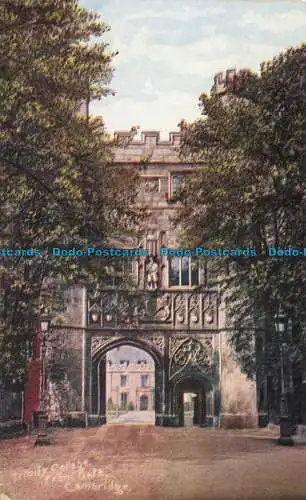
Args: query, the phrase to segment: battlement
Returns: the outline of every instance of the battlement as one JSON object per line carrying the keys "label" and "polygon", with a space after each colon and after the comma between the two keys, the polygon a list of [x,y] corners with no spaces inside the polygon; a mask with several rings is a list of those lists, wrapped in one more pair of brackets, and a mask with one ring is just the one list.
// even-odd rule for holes
{"label": "battlement", "polygon": [[115,151],[115,162],[124,163],[139,163],[146,157],[151,163],[180,163],[181,161],[179,157],[179,149],[181,134],[180,132],[169,132],[169,140],[160,140],[160,131],[142,131],[141,133],[140,140],[135,138],[136,130],[133,129],[129,131],[116,131],[114,134],[115,141],[118,145]]}
{"label": "battlement", "polygon": [[[160,131],[141,131],[141,140],[137,140],[133,139],[131,143],[133,145],[139,145],[170,146],[178,145],[180,142],[180,136],[181,136],[180,132],[169,132],[169,140],[160,140]],[[115,140],[125,139],[127,140],[133,138],[133,132],[129,131],[115,131],[114,136]]]}
{"label": "battlement", "polygon": [[220,95],[224,94],[231,89],[235,81],[237,75],[243,75],[244,73],[248,73],[251,71],[248,69],[243,69],[237,70],[233,68],[225,71],[219,72],[214,75],[214,83],[211,89],[211,93],[215,95]]}

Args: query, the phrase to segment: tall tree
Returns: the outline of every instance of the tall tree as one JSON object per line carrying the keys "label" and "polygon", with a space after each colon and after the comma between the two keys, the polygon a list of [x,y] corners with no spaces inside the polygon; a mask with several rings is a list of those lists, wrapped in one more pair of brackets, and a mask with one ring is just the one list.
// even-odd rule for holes
{"label": "tall tree", "polygon": [[191,124],[181,122],[182,138],[181,154],[199,163],[195,174],[187,178],[181,196],[181,207],[178,213],[177,223],[182,227],[182,242],[196,244],[200,241],[207,247],[254,248],[258,256],[248,257],[234,255],[209,261],[223,273],[222,287],[226,293],[229,316],[233,318],[236,329],[232,341],[243,369],[250,377],[255,375],[255,355],[251,340],[254,326],[271,332],[273,318],[280,302],[293,323],[293,334],[301,349],[305,349],[303,329],[305,325],[305,290],[306,274],[304,257],[282,256],[268,257],[268,247],[289,248],[302,248],[305,240],[306,110],[306,45],[288,50],[269,62],[262,64],[260,75],[247,71],[238,72],[233,80],[229,81],[227,94],[222,98],[216,93],[201,95],[200,101],[203,117]]}
{"label": "tall tree", "polygon": [[68,281],[96,278],[102,267],[94,258],[56,258],[49,255],[46,247],[59,246],[85,248],[89,246],[106,246],[112,237],[118,239],[142,218],[134,203],[137,192],[137,172],[131,168],[128,175],[123,168],[113,165],[112,142],[106,132],[103,120],[99,118],[91,119],[79,113],[81,102],[104,98],[114,92],[108,87],[112,76],[112,59],[116,54],[108,51],[103,35],[109,29],[99,16],[83,8],[74,0],[3,0],[0,11],[0,135],[1,147],[0,154],[1,196],[2,206],[0,223],[2,247],[12,249],[37,249],[44,250],[39,257],[1,255],[1,274],[2,336],[0,350],[0,375],[3,380],[23,385],[25,377],[26,347],[34,334],[33,320],[37,310],[40,293],[45,284],[60,279]]}

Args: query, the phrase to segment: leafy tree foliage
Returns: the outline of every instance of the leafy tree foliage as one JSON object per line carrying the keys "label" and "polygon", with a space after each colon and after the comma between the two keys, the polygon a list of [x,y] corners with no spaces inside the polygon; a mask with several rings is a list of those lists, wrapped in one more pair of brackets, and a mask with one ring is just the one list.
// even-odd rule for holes
{"label": "leafy tree foliage", "polygon": [[[114,92],[108,87],[112,76],[112,60],[115,54],[108,51],[103,36],[109,28],[98,16],[79,6],[76,0],[2,0],[0,14],[0,127],[1,225],[2,247],[14,249],[61,247],[107,246],[111,238],[118,240],[142,219],[134,203],[137,192],[138,174],[131,168],[128,174],[124,168],[112,165],[112,144],[101,118],[89,118],[80,112],[80,102],[104,98]],[[97,280],[103,269],[97,258],[53,258],[46,249],[39,257],[1,257],[1,283],[2,333],[0,375],[9,383],[22,385],[25,377],[26,348],[34,332],[33,321],[38,309],[40,292],[47,285],[64,279],[67,283]]]}
{"label": "leafy tree foliage", "polygon": [[190,124],[181,122],[182,138],[181,155],[199,163],[196,173],[187,178],[181,196],[181,207],[178,212],[177,223],[181,226],[182,243],[196,245],[200,240],[205,247],[254,248],[258,252],[255,257],[232,256],[208,261],[222,274],[221,285],[227,299],[229,316],[234,319],[234,326],[238,328],[232,338],[236,353],[245,372],[251,377],[255,371],[255,344],[251,342],[253,327],[261,329],[269,336],[274,327],[273,318],[280,302],[293,323],[293,340],[303,349],[305,337],[303,330],[305,323],[305,292],[306,272],[303,257],[267,257],[267,247],[303,247],[305,242],[306,107],[306,45],[288,50],[267,63],[262,64],[260,75],[247,71],[238,72],[232,82],[228,82],[227,93],[223,97],[215,93],[201,95],[200,102],[203,117]]}

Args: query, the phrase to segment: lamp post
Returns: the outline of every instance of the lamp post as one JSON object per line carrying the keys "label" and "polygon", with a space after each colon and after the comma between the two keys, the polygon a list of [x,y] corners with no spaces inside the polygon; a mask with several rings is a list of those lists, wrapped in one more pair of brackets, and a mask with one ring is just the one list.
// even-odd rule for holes
{"label": "lamp post", "polygon": [[[292,429],[288,406],[288,379],[287,384],[285,383],[286,367],[288,370],[288,361],[286,356],[288,345],[285,340],[287,335],[288,320],[281,307],[280,306],[279,311],[275,317],[275,326],[278,337],[278,341],[280,356],[281,398],[280,396],[280,435],[278,443],[282,445],[288,445],[292,446],[294,443],[292,437]],[[284,363],[284,358],[286,359],[286,363]]]}
{"label": "lamp post", "polygon": [[119,413],[119,387],[117,384],[116,389],[116,416],[118,419]]}
{"label": "lamp post", "polygon": [[47,424],[48,420],[46,404],[46,377],[45,373],[46,355],[47,348],[46,343],[46,335],[49,329],[50,324],[51,320],[47,314],[44,308],[42,308],[40,318],[40,345],[41,367],[41,379],[40,402],[40,409],[37,413],[38,425],[38,436],[35,442],[35,446],[42,446],[51,444],[51,439],[47,432]]}

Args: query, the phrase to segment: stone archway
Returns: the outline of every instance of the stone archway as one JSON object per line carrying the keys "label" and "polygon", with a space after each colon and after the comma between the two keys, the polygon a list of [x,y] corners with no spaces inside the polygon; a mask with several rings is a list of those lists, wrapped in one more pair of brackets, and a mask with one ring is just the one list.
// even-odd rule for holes
{"label": "stone archway", "polygon": [[[110,336],[106,337],[94,337],[95,342],[91,342],[92,349],[91,354],[92,354],[88,369],[87,395],[89,419],[90,423],[106,424],[106,407],[107,403],[106,398],[106,355],[108,351],[121,346],[130,346],[135,347],[144,351],[152,357],[155,365],[155,380],[154,401],[155,419],[157,426],[162,412],[162,405],[164,390],[164,380],[163,376],[164,366],[164,360],[161,350],[162,346],[160,340],[155,338],[143,340],[138,338],[116,337]],[[149,409],[144,407],[145,402],[143,401],[143,409]],[[148,400],[146,405],[148,408]]]}
{"label": "stone archway", "polygon": [[184,417],[184,393],[192,393],[196,394],[193,407],[193,425],[205,426],[206,422],[206,394],[209,389],[207,382],[205,378],[187,376],[186,378],[183,378],[176,383],[174,389],[174,409],[178,417],[178,426],[185,426]]}
{"label": "stone archway", "polygon": [[194,424],[203,426],[206,425],[206,415],[207,399],[211,400],[213,385],[213,376],[211,352],[211,342],[208,338],[205,342],[193,337],[183,338],[179,343],[175,344],[169,360],[169,386],[171,413],[174,417],[174,425],[184,426],[184,393],[193,393],[197,394],[197,398],[194,404],[196,408],[194,416]]}

